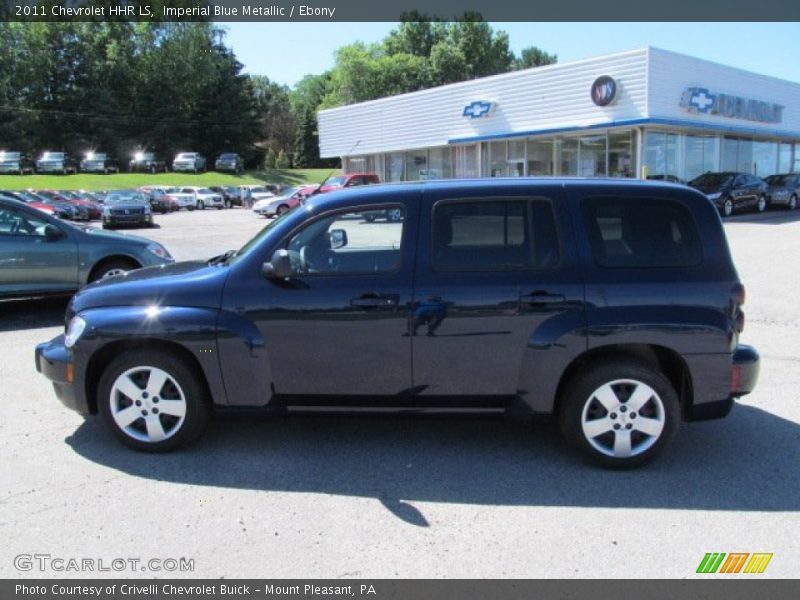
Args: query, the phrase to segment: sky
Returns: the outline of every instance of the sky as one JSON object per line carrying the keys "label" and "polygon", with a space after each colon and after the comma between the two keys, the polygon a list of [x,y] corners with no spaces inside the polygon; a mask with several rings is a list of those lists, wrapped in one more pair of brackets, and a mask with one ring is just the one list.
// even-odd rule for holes
{"label": "sky", "polygon": [[[508,32],[512,49],[517,55],[522,48],[533,45],[558,56],[558,62],[562,63],[641,47],[649,45],[800,83],[800,23],[546,23],[517,22],[513,23],[492,23],[493,27]],[[292,86],[306,74],[322,72],[334,65],[334,51],[339,47],[358,41],[369,43],[379,41],[396,27],[397,23],[226,23],[227,40],[248,73],[268,76],[273,81]]]}

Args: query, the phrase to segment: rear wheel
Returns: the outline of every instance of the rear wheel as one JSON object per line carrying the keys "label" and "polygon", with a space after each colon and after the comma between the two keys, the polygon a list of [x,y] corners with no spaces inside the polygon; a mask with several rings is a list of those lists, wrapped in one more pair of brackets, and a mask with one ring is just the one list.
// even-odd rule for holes
{"label": "rear wheel", "polygon": [[282,216],[284,214],[289,211],[289,207],[287,205],[283,204],[278,207],[276,212],[278,216]]}
{"label": "rear wheel", "polygon": [[756,205],[756,211],[760,213],[764,212],[766,210],[767,206],[767,201],[766,197],[762,193],[758,198]]}
{"label": "rear wheel", "polygon": [[199,200],[197,204],[197,208],[200,210],[204,210],[205,208],[204,202],[203,200]]}
{"label": "rear wheel", "polygon": [[590,460],[604,467],[621,469],[638,467],[652,460],[673,438],[679,425],[680,411],[677,395],[672,385],[665,376],[645,363],[621,358],[597,363],[586,369],[569,383],[560,405],[560,417],[562,433],[570,444],[578,449]]}
{"label": "rear wheel", "polygon": [[183,359],[159,350],[132,350],[123,353],[112,361],[103,373],[99,381],[97,403],[104,420],[118,439],[134,449],[155,452],[169,451],[192,441],[202,433],[211,415],[211,404],[208,394],[197,373]]}
{"label": "rear wheel", "polygon": [[793,194],[790,199],[788,204],[787,207],[788,210],[794,210],[797,208],[798,200],[797,195]]}

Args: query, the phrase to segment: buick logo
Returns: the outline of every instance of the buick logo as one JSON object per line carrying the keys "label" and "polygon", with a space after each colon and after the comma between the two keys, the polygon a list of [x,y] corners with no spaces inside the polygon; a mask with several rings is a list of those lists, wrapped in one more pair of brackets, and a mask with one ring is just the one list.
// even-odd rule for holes
{"label": "buick logo", "polygon": [[617,84],[615,80],[609,76],[601,76],[594,81],[591,88],[591,97],[593,102],[598,106],[604,107],[613,103],[616,98],[617,92]]}

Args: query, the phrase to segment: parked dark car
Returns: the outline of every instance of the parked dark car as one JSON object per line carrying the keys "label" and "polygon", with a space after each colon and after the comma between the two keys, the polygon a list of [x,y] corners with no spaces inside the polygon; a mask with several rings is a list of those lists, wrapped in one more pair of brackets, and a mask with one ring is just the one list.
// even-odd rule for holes
{"label": "parked dark car", "polygon": [[81,172],[107,174],[120,172],[118,160],[105,153],[99,152],[87,152],[81,161],[79,166]]}
{"label": "parked dark car", "polygon": [[49,190],[37,190],[35,194],[47,200],[51,204],[63,207],[71,207],[71,214],[70,219],[76,221],[86,221],[90,220],[88,208],[80,204],[69,199],[58,192]]}
{"label": "parked dark car", "polygon": [[233,153],[224,153],[219,156],[215,162],[215,170],[222,172],[229,172],[237,174],[244,172],[244,163],[242,158],[240,155]]}
{"label": "parked dark car", "polygon": [[731,215],[738,209],[752,207],[758,212],[763,212],[768,207],[767,192],[767,184],[758,177],[744,173],[728,172],[708,173],[699,176],[688,183],[688,185],[704,193],[717,207],[722,216],[726,217]]}
{"label": "parked dark car", "polygon": [[48,151],[43,153],[35,163],[35,171],[40,174],[53,173],[61,174],[65,175],[70,174],[75,174],[77,171],[77,164],[75,160],[66,153],[62,152],[52,152]]}
{"label": "parked dark car", "polygon": [[92,199],[88,196],[79,192],[64,190],[62,190],[57,192],[70,203],[84,208],[87,210],[89,220],[101,219],[101,204]]}
{"label": "parked dark car", "polygon": [[129,162],[129,172],[148,172],[152,174],[159,173],[168,171],[167,161],[152,152],[138,152],[134,154]]}
{"label": "parked dark car", "polygon": [[159,244],[140,238],[105,232],[92,227],[72,225],[13,200],[0,200],[0,265],[0,298],[71,293],[88,283],[145,266],[161,265],[174,262],[168,252]]}
{"label": "parked dark car", "polygon": [[29,174],[33,174],[35,170],[35,163],[23,153],[14,151],[4,151],[0,150],[0,173],[22,175]]}
{"label": "parked dark car", "polygon": [[789,210],[793,210],[797,208],[798,202],[800,195],[800,174],[796,173],[791,173],[787,174],[776,174],[766,177],[765,180],[768,186],[767,193],[770,205],[775,206],[783,206]]}
{"label": "parked dark car", "polygon": [[143,193],[137,190],[119,190],[108,193],[105,199],[102,214],[102,225],[104,229],[111,229],[125,226],[140,227],[149,227],[153,226],[152,211],[148,199]]}
{"label": "parked dark car", "polygon": [[172,199],[162,188],[152,188],[148,189],[144,188],[140,188],[140,190],[145,196],[148,199],[152,212],[157,212],[163,214],[177,210],[179,209],[177,202]]}
{"label": "parked dark car", "polygon": [[230,208],[234,206],[242,206],[242,197],[240,188],[236,186],[209,186],[209,189],[223,197],[225,208]]}
{"label": "parked dark car", "polygon": [[181,152],[176,155],[172,165],[172,170],[176,172],[187,172],[198,173],[206,171],[206,158],[197,152]]}
{"label": "parked dark car", "polygon": [[[744,325],[744,289],[737,276],[719,217],[706,197],[682,185],[622,180],[523,179],[494,181],[448,181],[378,186],[310,197],[303,207],[274,220],[242,248],[209,260],[144,270],[88,287],[73,298],[67,310],[65,334],[36,347],[36,368],[52,381],[62,403],[84,414],[99,412],[118,439],[137,449],[165,451],[198,437],[213,408],[256,408],[277,412],[337,407],[422,412],[459,409],[524,414],[554,413],[568,441],[596,462],[611,467],[633,467],[652,459],[672,439],[681,421],[725,417],[738,397],[754,390],[760,361],[754,348],[737,344]],[[403,215],[397,223],[365,223],[360,217],[366,210],[397,210]]]}

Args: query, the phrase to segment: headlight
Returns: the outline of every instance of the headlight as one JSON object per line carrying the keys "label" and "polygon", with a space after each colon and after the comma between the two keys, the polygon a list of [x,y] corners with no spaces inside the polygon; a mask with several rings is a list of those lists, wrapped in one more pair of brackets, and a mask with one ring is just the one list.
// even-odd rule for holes
{"label": "headlight", "polygon": [[721,196],[722,195],[721,192],[714,192],[716,193],[707,194],[708,199],[713,200],[719,199]]}
{"label": "headlight", "polygon": [[65,338],[65,345],[68,349],[74,346],[84,331],[87,323],[79,316],[76,316],[71,319],[66,331]]}
{"label": "headlight", "polygon": [[172,258],[168,251],[164,247],[157,243],[152,243],[147,246],[147,250],[160,258],[168,259]]}

